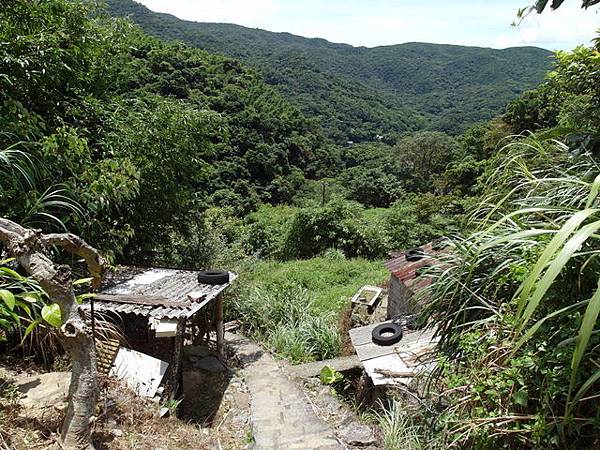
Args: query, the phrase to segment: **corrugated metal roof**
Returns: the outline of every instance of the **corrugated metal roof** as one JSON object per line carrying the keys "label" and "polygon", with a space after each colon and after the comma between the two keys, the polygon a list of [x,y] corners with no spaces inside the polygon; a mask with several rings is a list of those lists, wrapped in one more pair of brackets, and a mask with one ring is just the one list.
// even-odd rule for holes
{"label": "corrugated metal roof", "polygon": [[[170,269],[149,269],[102,292],[102,299],[94,300],[94,310],[99,311],[112,312],[122,314],[132,314],[159,319],[165,318],[174,319],[190,318],[226,289],[238,275],[231,273],[229,283],[218,285],[212,285],[200,284],[197,280],[197,271]],[[157,300],[155,305],[146,304],[126,303],[122,301],[109,301],[111,295],[151,296],[165,298],[164,304]],[[187,295],[192,292],[200,293],[197,300],[192,300]],[[88,300],[81,306],[86,309],[91,308]]]}
{"label": "corrugated metal roof", "polygon": [[[394,258],[387,261],[384,264],[396,278],[402,282],[406,286],[413,289],[420,289],[427,286],[432,282],[431,278],[424,278],[418,279],[419,269],[423,268],[431,264],[431,257],[441,252],[434,249],[436,240],[429,243],[415,249],[405,251],[393,254]],[[426,256],[415,261],[411,261],[407,260],[407,254],[413,250],[418,250]]]}

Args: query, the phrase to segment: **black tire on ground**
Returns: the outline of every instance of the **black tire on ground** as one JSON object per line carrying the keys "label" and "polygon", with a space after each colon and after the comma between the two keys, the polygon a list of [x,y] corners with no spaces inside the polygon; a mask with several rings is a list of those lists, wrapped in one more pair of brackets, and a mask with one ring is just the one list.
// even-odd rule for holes
{"label": "black tire on ground", "polygon": [[372,341],[376,344],[380,345],[385,346],[393,345],[401,340],[403,335],[402,328],[400,324],[392,323],[386,323],[376,326],[372,331]]}
{"label": "black tire on ground", "polygon": [[215,285],[225,284],[229,282],[229,272],[217,271],[202,271],[197,274],[198,283],[202,284]]}

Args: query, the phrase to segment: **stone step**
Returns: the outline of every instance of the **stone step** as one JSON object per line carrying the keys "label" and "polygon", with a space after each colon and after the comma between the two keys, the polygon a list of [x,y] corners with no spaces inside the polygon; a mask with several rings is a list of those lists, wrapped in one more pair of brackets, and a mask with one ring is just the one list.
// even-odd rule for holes
{"label": "stone step", "polygon": [[251,397],[251,416],[255,450],[301,449],[306,450],[342,450],[346,448],[337,439],[332,428],[323,420],[316,415],[306,395],[294,382],[289,379],[271,355],[264,351],[256,344],[241,336],[226,332],[226,341],[243,363],[243,374]]}

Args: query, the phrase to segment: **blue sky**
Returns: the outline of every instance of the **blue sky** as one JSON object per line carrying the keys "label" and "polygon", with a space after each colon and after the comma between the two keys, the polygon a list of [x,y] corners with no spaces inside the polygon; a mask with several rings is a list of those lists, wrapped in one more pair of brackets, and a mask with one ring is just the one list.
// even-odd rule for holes
{"label": "blue sky", "polygon": [[593,7],[585,11],[580,8],[581,0],[566,0],[562,7],[555,11],[549,10],[541,15],[530,15],[518,29],[510,26],[516,16],[517,9],[533,2],[532,0],[281,0],[136,0],[155,11],[170,13],[182,19],[203,22],[225,22],[274,31],[284,31],[307,37],[321,37],[331,41],[369,47],[415,41],[423,42],[444,43],[501,48],[524,45],[533,45],[550,49],[569,49],[579,44],[588,44],[600,27],[600,7]]}

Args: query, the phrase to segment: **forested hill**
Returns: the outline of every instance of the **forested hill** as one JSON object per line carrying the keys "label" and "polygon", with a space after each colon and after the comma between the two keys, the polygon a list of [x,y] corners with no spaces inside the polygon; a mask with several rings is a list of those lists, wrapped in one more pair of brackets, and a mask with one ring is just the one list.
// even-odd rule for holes
{"label": "forested hill", "polygon": [[148,32],[166,39],[178,39],[204,49],[240,59],[260,70],[266,80],[308,115],[319,117],[328,134],[337,141],[352,140],[369,140],[379,134],[392,137],[398,133],[430,127],[455,134],[473,123],[489,119],[502,112],[508,102],[539,83],[552,65],[551,53],[540,48],[526,47],[497,50],[485,48],[416,43],[370,48],[331,43],[322,39],[309,39],[287,33],[276,33],[229,24],[200,23],[181,20],[171,15],[155,13],[132,0],[108,0],[110,12],[117,16],[128,16]]}

